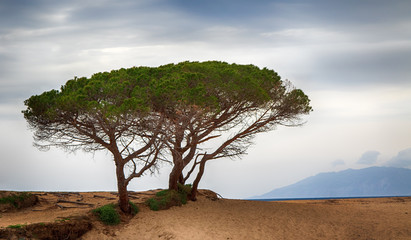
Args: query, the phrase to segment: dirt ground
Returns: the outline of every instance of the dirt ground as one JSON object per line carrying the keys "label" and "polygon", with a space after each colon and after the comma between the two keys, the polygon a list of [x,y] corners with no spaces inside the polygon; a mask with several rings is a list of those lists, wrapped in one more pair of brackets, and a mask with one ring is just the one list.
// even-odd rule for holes
{"label": "dirt ground", "polygon": [[80,239],[368,239],[411,239],[411,197],[351,199],[267,202],[221,199],[214,201],[200,194],[198,201],[189,203],[181,207],[174,207],[168,210],[154,212],[148,209],[144,204],[146,199],[153,196],[157,190],[144,192],[130,193],[131,201],[139,206],[140,212],[133,218],[117,226],[105,226],[90,215],[90,210],[109,203],[117,203],[117,196],[111,192],[51,193],[35,192],[39,199],[39,203],[32,207],[14,211],[0,213],[0,228],[4,229],[11,225],[56,222],[83,216],[89,216],[92,224],[92,229],[83,235]]}

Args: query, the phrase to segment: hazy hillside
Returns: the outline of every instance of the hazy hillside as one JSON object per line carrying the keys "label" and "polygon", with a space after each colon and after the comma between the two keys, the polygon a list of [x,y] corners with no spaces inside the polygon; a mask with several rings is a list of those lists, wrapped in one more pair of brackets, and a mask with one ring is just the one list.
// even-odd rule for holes
{"label": "hazy hillside", "polygon": [[338,172],[321,173],[315,176],[307,178],[294,184],[274,190],[262,195],[253,197],[255,199],[286,198],[305,198],[328,197],[350,197],[373,196],[411,196],[411,170],[403,168],[381,167],[372,167],[358,170],[350,169]]}

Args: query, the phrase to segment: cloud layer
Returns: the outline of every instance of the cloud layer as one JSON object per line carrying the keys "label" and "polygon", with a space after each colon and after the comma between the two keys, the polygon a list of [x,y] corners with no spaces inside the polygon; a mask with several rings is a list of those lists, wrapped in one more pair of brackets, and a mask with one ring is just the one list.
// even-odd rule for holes
{"label": "cloud layer", "polygon": [[[204,187],[213,188],[222,193],[232,192],[232,197],[256,195],[261,187],[263,192],[276,186],[267,184],[285,184],[319,172],[333,170],[332,166],[347,167],[368,149],[378,149],[382,154],[390,154],[409,146],[411,111],[411,67],[411,1],[376,1],[276,0],[237,1],[231,0],[190,1],[180,0],[101,0],[22,1],[4,0],[0,2],[0,124],[3,146],[0,172],[1,184],[20,184],[17,176],[29,176],[30,168],[19,168],[26,163],[37,171],[59,172],[58,166],[47,164],[54,159],[66,157],[65,153],[42,154],[31,146],[31,132],[27,130],[21,111],[24,107],[23,101],[32,95],[58,88],[74,76],[89,76],[97,72],[133,66],[158,66],[172,62],[218,60],[243,64],[251,64],[276,70],[284,79],[288,79],[310,96],[314,110],[304,127],[291,129],[280,128],[275,132],[258,138],[249,155],[234,164],[237,172],[227,173],[226,165],[210,164],[214,172],[204,178]],[[391,160],[391,165],[408,166],[408,149]],[[359,164],[375,164],[378,156],[375,152],[362,155]],[[93,172],[96,182],[104,182],[107,175]],[[66,165],[66,172],[76,171],[78,164]],[[86,182],[89,177],[85,172],[78,182]],[[246,184],[253,192],[244,193]],[[38,182],[52,182],[45,177]],[[80,155],[67,158],[90,158]],[[333,158],[344,160],[332,162]],[[303,166],[296,170],[294,166]]]}
{"label": "cloud layer", "polygon": [[324,1],[225,1],[188,2],[179,0],[169,1],[105,1],[101,2],[87,1],[7,1],[0,2],[0,64],[0,95],[3,101],[11,98],[27,96],[33,83],[47,87],[56,86],[56,80],[62,82],[76,74],[89,75],[95,72],[136,65],[156,65],[187,59],[215,59],[250,62],[274,68],[299,69],[296,74],[310,80],[312,86],[319,88],[339,86],[395,83],[400,84],[408,83],[411,72],[411,32],[408,27],[411,21],[408,14],[411,10],[410,4],[398,2],[388,4],[383,1],[371,2],[347,2],[339,3]]}

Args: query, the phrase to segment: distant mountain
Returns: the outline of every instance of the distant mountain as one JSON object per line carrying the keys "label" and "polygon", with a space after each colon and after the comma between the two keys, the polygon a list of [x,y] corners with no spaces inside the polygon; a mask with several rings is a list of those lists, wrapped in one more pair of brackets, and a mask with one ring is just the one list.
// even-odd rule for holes
{"label": "distant mountain", "polygon": [[298,198],[310,198],[333,197],[354,197],[377,196],[411,196],[411,170],[403,168],[383,167],[372,167],[358,170],[350,169],[338,172],[321,173],[315,176],[310,177],[291,185],[274,190],[259,196],[251,197],[255,199]]}

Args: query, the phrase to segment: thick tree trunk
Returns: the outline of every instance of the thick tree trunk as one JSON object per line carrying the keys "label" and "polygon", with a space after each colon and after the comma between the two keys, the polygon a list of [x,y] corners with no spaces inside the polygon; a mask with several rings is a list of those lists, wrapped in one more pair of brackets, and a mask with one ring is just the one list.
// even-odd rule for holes
{"label": "thick tree trunk", "polygon": [[199,183],[204,173],[206,160],[204,159],[200,162],[199,171],[193,183],[190,198],[190,200],[195,201],[197,200],[197,192]]}
{"label": "thick tree trunk", "polygon": [[131,209],[130,207],[128,194],[126,180],[125,182],[124,170],[124,166],[116,164],[116,170],[117,180],[119,199],[119,206],[122,211],[123,212],[129,214],[131,213]]}
{"label": "thick tree trunk", "polygon": [[182,158],[182,154],[183,153],[175,151],[177,152],[173,152],[172,157],[173,155],[173,167],[169,176],[169,190],[178,190],[178,183],[181,177],[183,169],[184,169],[184,163]]}
{"label": "thick tree trunk", "polygon": [[183,164],[182,161],[175,161],[171,172],[169,176],[169,190],[178,190],[178,183],[182,173],[183,168]]}

